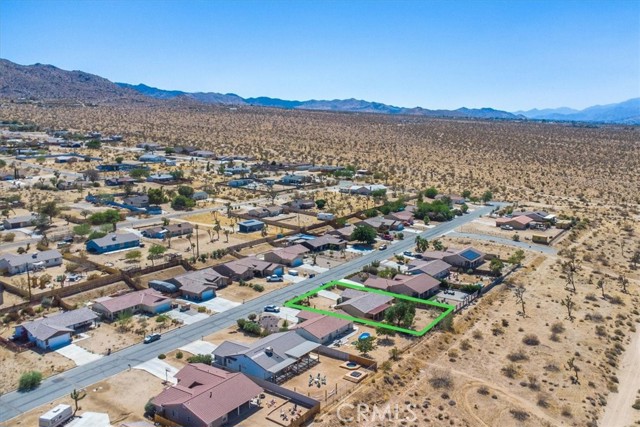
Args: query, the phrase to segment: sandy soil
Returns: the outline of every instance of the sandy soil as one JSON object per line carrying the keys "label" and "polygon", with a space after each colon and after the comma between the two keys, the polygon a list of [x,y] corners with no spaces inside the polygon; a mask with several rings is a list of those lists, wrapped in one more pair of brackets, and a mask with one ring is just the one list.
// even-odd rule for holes
{"label": "sandy soil", "polygon": [[3,347],[0,347],[0,364],[1,368],[0,383],[0,392],[5,393],[17,388],[20,376],[25,372],[35,370],[40,372],[46,377],[75,367],[75,363],[69,359],[55,352],[42,353],[30,350],[25,351],[21,353],[15,353]]}

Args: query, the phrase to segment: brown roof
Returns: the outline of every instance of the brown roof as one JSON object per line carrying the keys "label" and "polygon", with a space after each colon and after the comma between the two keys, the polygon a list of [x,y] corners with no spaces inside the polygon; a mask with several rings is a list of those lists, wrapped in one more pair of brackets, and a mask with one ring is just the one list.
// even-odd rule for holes
{"label": "brown roof", "polygon": [[101,298],[95,301],[106,308],[109,312],[113,313],[128,309],[138,305],[143,305],[152,306],[159,305],[171,299],[164,296],[152,289],[143,290],[129,293],[116,297]]}
{"label": "brown roof", "polygon": [[199,363],[187,365],[174,376],[178,381],[177,385],[166,389],[152,400],[153,404],[160,406],[171,405],[179,405],[199,419],[207,426],[262,393],[264,390],[242,373],[230,373],[218,368]]}
{"label": "brown roof", "polygon": [[347,320],[331,316],[321,315],[308,320],[306,320],[290,329],[303,329],[315,337],[322,338],[350,324],[351,322]]}

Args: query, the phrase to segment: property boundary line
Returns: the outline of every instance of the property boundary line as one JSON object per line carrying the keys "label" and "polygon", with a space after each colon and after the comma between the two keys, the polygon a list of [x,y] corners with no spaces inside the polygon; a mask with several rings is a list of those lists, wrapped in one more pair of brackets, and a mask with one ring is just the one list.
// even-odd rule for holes
{"label": "property boundary line", "polygon": [[[363,324],[377,328],[379,327],[397,332],[403,333],[420,337],[424,335],[454,311],[455,307],[451,305],[422,299],[395,293],[354,285],[337,280],[328,282],[297,297],[284,303],[285,307],[313,312],[343,319]],[[413,302],[417,304],[431,306],[445,310],[441,314],[424,328],[418,331],[410,329],[371,320],[325,310],[310,307],[300,304],[300,301],[317,294],[318,292],[336,286],[388,296],[397,299]]]}

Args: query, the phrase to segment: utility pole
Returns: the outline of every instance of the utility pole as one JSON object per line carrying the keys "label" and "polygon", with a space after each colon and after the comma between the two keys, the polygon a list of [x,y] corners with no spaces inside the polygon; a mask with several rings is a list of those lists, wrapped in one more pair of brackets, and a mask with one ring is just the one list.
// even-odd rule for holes
{"label": "utility pole", "polygon": [[199,247],[199,224],[195,224],[196,236],[196,244],[197,250],[196,248],[197,254],[197,258],[201,257],[200,256]]}
{"label": "utility pole", "polygon": [[28,292],[29,296],[29,301],[30,303],[32,298],[31,285],[29,271],[29,264],[27,261],[26,265],[27,281]]}

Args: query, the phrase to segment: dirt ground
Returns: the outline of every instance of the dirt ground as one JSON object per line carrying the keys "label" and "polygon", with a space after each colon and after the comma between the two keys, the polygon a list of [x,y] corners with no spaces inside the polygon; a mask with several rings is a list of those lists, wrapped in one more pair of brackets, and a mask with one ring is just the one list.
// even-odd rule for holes
{"label": "dirt ground", "polygon": [[44,378],[75,367],[75,363],[69,359],[55,352],[49,352],[43,353],[33,350],[29,350],[19,353],[15,353],[5,348],[0,346],[0,365],[1,369],[0,382],[0,392],[5,393],[17,388],[20,376],[25,372],[33,370],[41,372]]}
{"label": "dirt ground", "polygon": [[236,302],[248,301],[266,293],[291,285],[291,282],[284,281],[282,282],[266,282],[266,280],[262,278],[255,278],[247,282],[251,284],[259,284],[265,287],[263,292],[259,292],[248,286],[241,286],[236,282],[215,292],[217,296]]}
{"label": "dirt ground", "polygon": [[[123,422],[130,422],[143,421],[144,406],[150,398],[160,393],[164,388],[163,381],[144,371],[134,369],[122,373],[98,383],[92,385],[86,389],[87,395],[83,400],[79,402],[80,412],[87,411],[108,413],[112,424],[117,425]],[[38,425],[38,419],[41,414],[61,403],[73,405],[73,400],[65,396],[29,412],[7,423],[0,423],[0,426],[33,426]]]}

